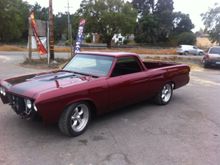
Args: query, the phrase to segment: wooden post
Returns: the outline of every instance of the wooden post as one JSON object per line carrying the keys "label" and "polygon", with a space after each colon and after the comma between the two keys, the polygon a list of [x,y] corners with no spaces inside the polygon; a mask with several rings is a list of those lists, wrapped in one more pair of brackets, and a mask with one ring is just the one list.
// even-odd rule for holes
{"label": "wooden post", "polygon": [[50,60],[53,61],[54,61],[55,57],[54,59],[54,22],[53,11],[52,4],[52,0],[49,0],[49,36],[50,52]]}
{"label": "wooden post", "polygon": [[28,47],[29,49],[28,58],[30,62],[32,58],[32,33],[33,35],[31,24],[31,19],[30,15],[28,19],[29,25],[28,39]]}

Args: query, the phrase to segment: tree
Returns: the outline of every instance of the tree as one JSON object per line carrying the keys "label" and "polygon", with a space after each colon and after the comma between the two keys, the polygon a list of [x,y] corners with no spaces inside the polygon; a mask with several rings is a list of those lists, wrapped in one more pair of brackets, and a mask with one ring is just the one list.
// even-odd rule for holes
{"label": "tree", "polygon": [[180,34],[186,32],[191,32],[191,29],[195,27],[194,26],[188,14],[186,14],[179,12],[173,12],[174,7],[173,6],[173,0],[156,0],[158,1],[152,0],[133,0],[132,3],[137,10],[139,11],[138,20],[136,27],[135,34],[135,41],[139,43],[152,43],[154,44],[160,42],[164,42],[162,43],[173,41],[177,42],[176,41]]}
{"label": "tree", "polygon": [[55,26],[55,39],[56,41],[62,39],[62,35],[66,34],[65,35],[67,38],[67,25],[68,27],[67,18],[67,13],[63,14],[65,13],[57,13],[59,14],[55,15],[54,19],[56,20],[54,20]]}
{"label": "tree", "polygon": [[137,9],[140,16],[143,16],[147,14],[153,13],[155,6],[155,0],[133,0],[132,2],[133,6]]}
{"label": "tree", "polygon": [[127,2],[127,3],[121,0],[83,0],[80,8],[77,12],[77,13],[78,18],[85,18],[86,20],[85,32],[90,33],[98,33],[100,36],[100,38],[105,44],[106,42],[108,47],[111,47],[111,42],[113,35],[118,33],[127,34],[133,33],[133,30],[135,26],[137,15],[137,11],[133,8],[131,4]]}
{"label": "tree", "polygon": [[178,45],[183,44],[194,45],[196,42],[196,35],[194,33],[190,32],[184,32],[178,35],[177,36],[177,44],[180,44]]}
{"label": "tree", "polygon": [[158,18],[153,15],[146,15],[139,19],[139,23],[136,28],[135,37],[135,41],[138,43],[153,43],[153,44],[157,42],[158,40],[158,25],[159,23],[157,19]]}
{"label": "tree", "polygon": [[29,5],[21,0],[9,0],[11,1],[5,0],[0,0],[0,40],[1,42],[5,42],[14,41],[20,39],[20,38],[27,29],[26,25],[27,21],[25,16],[28,12],[29,8]]}
{"label": "tree", "polygon": [[172,30],[173,24],[173,0],[158,0],[155,8],[154,15],[158,18],[159,24],[158,32],[159,34],[159,38],[160,42],[163,41],[161,42],[167,41]]}
{"label": "tree", "polygon": [[220,6],[217,4],[216,3],[214,7],[209,9],[206,13],[204,13],[201,15],[205,26],[205,30],[209,35],[212,42],[216,42],[220,44]]}
{"label": "tree", "polygon": [[176,12],[174,13],[173,26],[173,33],[175,34],[179,34],[185,32],[190,32],[194,27],[194,26],[189,16],[189,14],[185,14],[180,12]]}
{"label": "tree", "polygon": [[171,32],[173,28],[173,0],[157,0],[159,1],[151,0],[133,0],[132,3],[134,6],[139,12],[139,17],[135,34],[135,38],[136,42],[154,43],[167,41]]}
{"label": "tree", "polygon": [[35,17],[37,19],[46,21],[47,19],[48,21],[49,11],[48,13],[49,10],[47,6],[47,8],[39,6],[41,5],[37,3],[36,2],[34,6],[32,6],[32,10],[34,11]]}

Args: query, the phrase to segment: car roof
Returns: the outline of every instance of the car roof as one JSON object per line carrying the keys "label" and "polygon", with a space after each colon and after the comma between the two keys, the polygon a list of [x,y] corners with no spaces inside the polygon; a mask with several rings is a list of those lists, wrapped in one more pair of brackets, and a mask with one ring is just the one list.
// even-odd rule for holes
{"label": "car roof", "polygon": [[79,54],[87,54],[98,55],[111,56],[115,57],[130,56],[139,56],[135,53],[127,52],[102,52],[88,51],[83,51],[78,53]]}

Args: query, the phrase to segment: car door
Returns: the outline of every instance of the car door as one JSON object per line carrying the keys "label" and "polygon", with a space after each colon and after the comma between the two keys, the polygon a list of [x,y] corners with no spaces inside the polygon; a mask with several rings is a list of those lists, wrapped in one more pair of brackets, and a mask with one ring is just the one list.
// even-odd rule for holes
{"label": "car door", "polygon": [[109,92],[110,96],[109,101],[109,105],[113,108],[118,108],[128,104],[131,104],[139,101],[143,99],[146,94],[146,86],[148,81],[145,76],[145,73],[138,60],[134,57],[122,57],[117,60],[117,61],[113,70],[112,73],[111,77],[107,80],[107,82],[109,86]]}
{"label": "car door", "polygon": [[192,53],[193,54],[195,55],[198,54],[198,48],[195,46],[193,46]]}

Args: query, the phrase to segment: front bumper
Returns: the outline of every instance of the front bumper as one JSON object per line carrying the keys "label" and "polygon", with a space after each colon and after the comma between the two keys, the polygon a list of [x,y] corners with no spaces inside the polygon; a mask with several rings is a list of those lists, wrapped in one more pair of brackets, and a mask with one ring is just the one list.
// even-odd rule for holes
{"label": "front bumper", "polygon": [[1,99],[4,104],[9,104],[16,113],[17,114],[21,116],[23,118],[29,119],[33,118],[37,115],[37,111],[33,101],[31,101],[32,105],[33,106],[29,107],[27,105],[27,100],[29,100],[30,99],[20,96],[18,96],[18,95],[7,92],[6,91],[6,95],[0,94]]}
{"label": "front bumper", "polygon": [[220,60],[205,60],[206,65],[215,66],[220,66]]}

